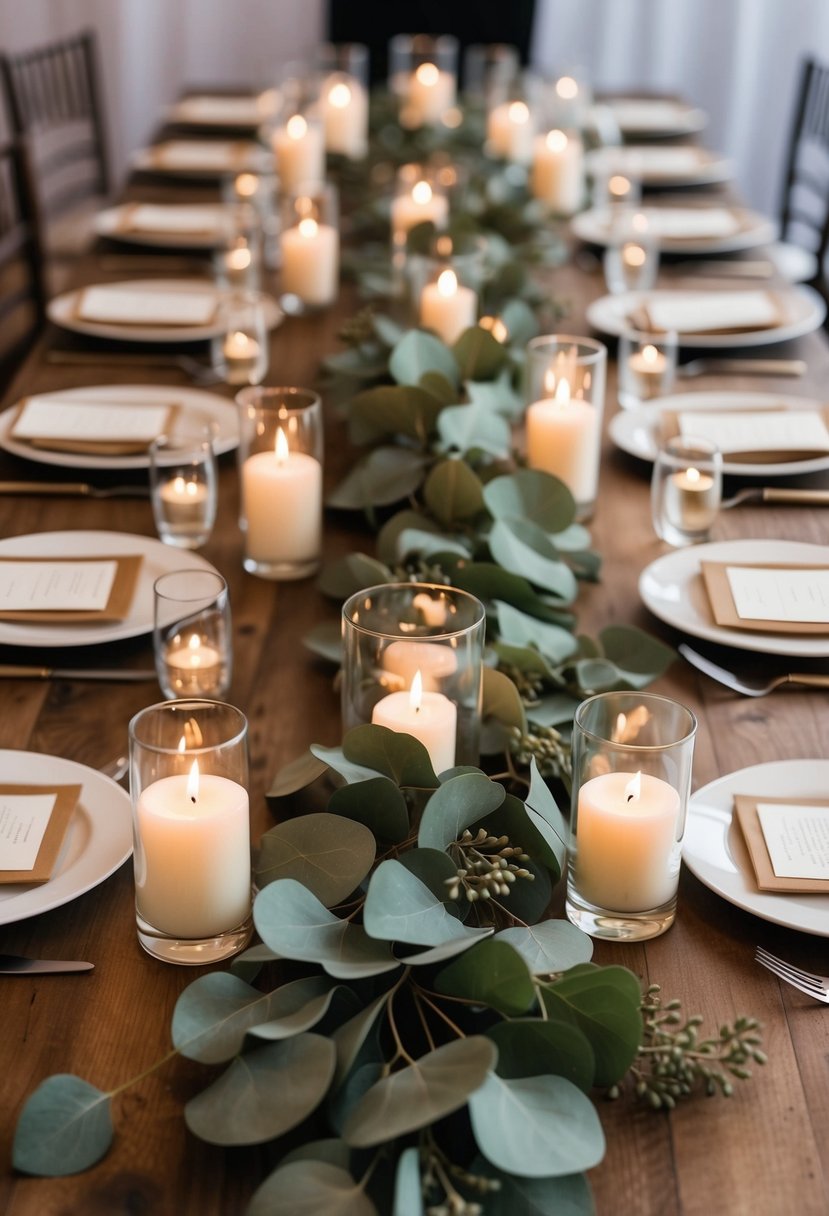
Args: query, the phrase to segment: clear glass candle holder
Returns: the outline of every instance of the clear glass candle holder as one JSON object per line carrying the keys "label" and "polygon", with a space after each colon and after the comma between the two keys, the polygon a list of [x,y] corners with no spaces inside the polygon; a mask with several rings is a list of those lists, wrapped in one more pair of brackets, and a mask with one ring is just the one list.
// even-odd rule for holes
{"label": "clear glass candle holder", "polygon": [[[465,254],[453,254],[449,252],[446,257],[410,255],[407,267],[412,302],[419,326],[433,332],[451,347],[465,330],[476,325],[484,267],[482,255],[476,251]],[[448,246],[451,252],[453,242],[447,237]]]}
{"label": "clear glass candle holder", "polygon": [[361,160],[366,156],[368,147],[369,93],[369,51],[367,45],[356,43],[325,43],[318,50],[318,63],[321,76],[320,93],[320,111],[323,123],[326,151],[352,160]]}
{"label": "clear glass candle holder", "polygon": [[217,466],[212,440],[208,432],[202,432],[199,436],[159,437],[149,447],[149,467],[151,502],[158,537],[166,544],[185,549],[198,549],[208,541],[214,525],[217,509]]}
{"label": "clear glass candle holder", "polygon": [[286,312],[296,315],[330,306],[336,301],[339,289],[339,257],[340,251],[337,190],[332,182],[303,183],[295,194],[287,196],[284,201],[280,241],[281,249],[281,278],[282,290],[280,302]]}
{"label": "clear glass candle holder", "polygon": [[576,711],[572,737],[573,775],[566,905],[567,918],[593,937],[629,941],[645,940],[667,931],[676,917],[676,898],[691,781],[696,718],[688,708],[665,697],[637,692],[608,692],[583,701]]}
{"label": "clear glass candle holder", "polygon": [[229,231],[245,233],[250,224],[245,220],[240,224],[239,216],[245,216],[249,208],[254,210],[259,230],[261,243],[261,259],[264,266],[271,270],[278,265],[278,244],[279,222],[277,200],[278,196],[277,179],[274,173],[258,173],[245,172],[223,178],[222,197],[230,209]]}
{"label": "clear glass candle holder", "polygon": [[239,203],[229,209],[229,229],[225,245],[215,251],[213,261],[215,277],[218,285],[223,288],[257,290],[261,287],[263,236],[259,214],[252,205]]}
{"label": "clear glass candle holder", "polygon": [[168,699],[196,697],[220,700],[228,694],[232,677],[232,637],[229,596],[225,579],[215,571],[200,569],[167,572],[154,581],[154,653],[156,669],[162,693]]}
{"label": "clear glass candle holder", "polygon": [[449,201],[445,185],[441,183],[433,167],[415,163],[401,165],[396,174],[394,194],[391,205],[391,237],[393,262],[398,269],[405,265],[409,233],[422,224],[431,224],[438,232],[447,228],[449,220]]}
{"label": "clear glass candle holder", "polygon": [[282,192],[288,194],[295,193],[303,183],[325,180],[325,138],[322,120],[316,107],[298,108],[288,104],[274,129],[271,139],[275,162],[275,166]]}
{"label": "clear glass candle holder", "polygon": [[675,383],[678,357],[678,335],[673,331],[648,332],[633,330],[625,330],[618,340],[618,402],[623,409],[634,409],[648,401],[665,396],[672,392]]}
{"label": "clear glass candle holder", "polygon": [[642,189],[640,177],[631,172],[622,170],[614,162],[614,149],[610,147],[598,155],[594,153],[592,200],[592,206],[606,213],[606,220],[609,228],[619,217],[629,217],[641,203]]}
{"label": "clear glass candle holder", "polygon": [[533,339],[527,346],[526,377],[526,452],[528,466],[554,475],[568,486],[576,503],[578,520],[589,519],[593,514],[598,492],[602,423],[605,395],[607,348],[592,338],[566,335],[547,335]]}
{"label": "clear glass candle holder", "polygon": [[323,441],[321,397],[305,388],[281,386],[245,389],[236,396],[240,422],[240,442],[237,452],[241,491],[240,527],[244,535],[244,569],[260,577],[275,580],[294,580],[311,576],[319,566],[322,539]]}
{"label": "clear glass candle holder", "polygon": [[458,40],[449,34],[441,36],[400,34],[391,39],[389,45],[389,90],[400,98],[400,125],[409,128],[442,124],[455,108],[457,87]]}
{"label": "clear glass candle holder", "polygon": [[465,102],[480,106],[487,106],[493,97],[505,93],[510,86],[520,75],[520,58],[518,48],[514,45],[499,43],[482,44],[476,43],[466,47],[463,59],[463,90]]}
{"label": "clear glass candle holder", "polygon": [[640,211],[618,217],[611,226],[603,260],[604,275],[608,291],[612,294],[649,290],[654,287],[658,274],[660,258],[659,242],[649,229],[646,217]]}
{"label": "clear glass candle holder", "polygon": [[722,497],[722,454],[714,443],[702,437],[685,436],[680,434],[666,438],[659,446],[653,466],[651,489],[652,520],[655,532],[660,539],[676,548],[706,541],[717,517]]}
{"label": "clear glass candle holder", "polygon": [[582,130],[587,122],[588,114],[593,101],[592,90],[586,70],[582,67],[576,65],[565,67],[547,88],[545,101],[546,113],[550,126],[565,129]]}
{"label": "clear glass candle holder", "polygon": [[369,722],[415,736],[425,745],[437,774],[459,765],[478,765],[479,755],[485,610],[477,598],[455,588],[429,584],[402,583],[381,585],[358,592],[344,603],[342,619],[344,651],[342,675],[342,715],[344,732]]}
{"label": "clear glass candle holder", "polygon": [[211,349],[213,369],[230,385],[248,385],[259,384],[267,373],[269,365],[269,349],[267,329],[262,297],[256,292],[233,292],[227,294],[222,303],[224,330],[222,335],[213,339]]}
{"label": "clear glass candle holder", "polygon": [[250,840],[247,750],[247,721],[239,709],[221,702],[190,699],[170,701],[146,707],[129,724],[130,788],[133,815],[137,929],[139,944],[155,958],[172,963],[203,965],[217,962],[243,949],[252,937]]}
{"label": "clear glass candle holder", "polygon": [[486,139],[485,150],[491,157],[527,166],[532,160],[535,137],[540,116],[539,100],[531,78],[517,74],[512,77],[491,83],[487,91],[486,108]]}
{"label": "clear glass candle holder", "polygon": [[532,195],[554,213],[561,216],[570,216],[581,210],[585,203],[586,187],[583,140],[576,129],[553,128],[536,136],[533,143],[530,185]]}

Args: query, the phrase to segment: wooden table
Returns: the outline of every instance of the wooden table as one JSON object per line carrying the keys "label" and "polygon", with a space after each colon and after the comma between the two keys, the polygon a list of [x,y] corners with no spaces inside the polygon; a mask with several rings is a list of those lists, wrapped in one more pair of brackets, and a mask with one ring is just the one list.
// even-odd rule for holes
{"label": "wooden table", "polygon": [[[829,1010],[779,983],[752,961],[755,942],[809,968],[829,971],[826,939],[775,927],[731,906],[684,872],[677,922],[668,934],[642,946],[596,944],[596,961],[621,963],[701,1015],[711,1030],[745,1012],[761,1018],[770,1063],[728,1100],[696,1098],[670,1114],[653,1114],[627,1102],[599,1104],[609,1143],[605,1160],[590,1176],[600,1216],[819,1216],[829,1211]],[[132,867],[128,863],[95,890],[58,909],[0,929],[0,950],[44,957],[84,957],[97,964],[90,976],[2,979],[0,1073],[3,1077],[3,1165],[0,1206],[9,1216],[73,1213],[235,1216],[270,1166],[266,1150],[219,1151],[190,1137],[181,1115],[182,1104],[203,1082],[199,1067],[174,1060],[115,1100],[117,1139],[108,1157],[90,1173],[54,1181],[14,1176],[9,1169],[12,1132],[20,1106],[40,1081],[54,1072],[75,1072],[106,1091],[127,1081],[168,1052],[170,1019],[177,997],[198,972],[161,964],[142,953],[135,936]],[[250,719],[251,801],[256,837],[272,823],[263,795],[274,773],[313,742],[339,741],[339,708],[330,670],[301,647],[300,636],[336,611],[310,583],[272,584],[242,572],[234,457],[221,460],[219,519],[204,554],[229,580],[234,621],[235,673],[229,697]],[[826,697],[818,692],[780,691],[765,700],[742,699],[677,662],[653,688],[689,704],[699,718],[694,776],[695,788],[736,769],[766,760],[824,756],[829,722]],[[72,758],[96,768],[125,751],[130,716],[158,695],[153,685],[6,681],[0,692],[0,746]],[[647,469],[605,446],[599,507],[592,527],[595,545],[604,556],[602,583],[583,587],[579,602],[580,629],[591,634],[610,622],[635,623],[675,642],[678,636],[651,619],[636,594],[639,571],[662,551],[650,527]],[[105,528],[154,536],[149,503],[136,500],[86,501],[0,498],[0,536],[65,528]],[[6,394],[6,405],[27,393],[77,385],[121,382],[185,383],[178,373],[151,368],[70,368],[47,363],[49,348],[85,345],[52,329],[37,346]],[[320,353],[335,348],[338,326],[354,307],[347,292],[337,309],[309,319],[291,319],[272,336],[270,383],[314,383]],[[715,539],[758,537],[828,542],[827,515],[810,508],[766,507],[725,512],[716,523]],[[754,380],[699,380],[695,387],[776,388],[820,396],[829,380],[829,347],[821,334],[767,352],[808,360],[809,374],[798,384]],[[588,333],[583,308],[604,289],[599,268],[583,260],[552,275],[553,290],[572,304],[562,329]],[[325,557],[371,547],[371,536],[354,517],[330,514],[326,521]],[[86,655],[72,652],[71,663],[151,665],[151,641],[144,637]],[[333,486],[351,461],[341,421],[328,416],[326,481]],[[107,270],[100,249],[77,266],[78,283],[131,277]],[[45,470],[0,454],[0,478],[43,476]],[[154,195],[193,197],[189,190],[166,186]],[[2,660],[32,661],[32,652],[6,652]],[[607,412],[615,408],[615,382],[611,374]],[[746,667],[749,657],[736,652],[725,657]]]}

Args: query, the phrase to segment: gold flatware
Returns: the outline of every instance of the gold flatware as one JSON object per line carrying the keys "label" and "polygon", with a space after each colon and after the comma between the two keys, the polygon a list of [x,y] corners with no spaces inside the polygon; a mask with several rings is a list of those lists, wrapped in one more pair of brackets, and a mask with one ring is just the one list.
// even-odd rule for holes
{"label": "gold flatware", "polygon": [[0,664],[0,678],[37,679],[56,679],[85,680],[129,683],[156,680],[156,670],[142,669],[59,669],[28,665]]}
{"label": "gold flatware", "polygon": [[739,677],[700,654],[684,642],[678,646],[679,653],[694,667],[714,680],[735,691],[749,697],[761,697],[788,683],[808,687],[829,688],[829,674],[813,673],[788,673],[764,681],[750,681]]}
{"label": "gold flatware", "polygon": [[677,373],[680,377],[689,378],[705,374],[733,374],[799,377],[806,373],[806,363],[801,360],[701,357],[680,365]]}
{"label": "gold flatware", "polygon": [[829,506],[829,490],[768,487],[749,487],[721,502],[721,508],[728,509],[751,501],[795,505],[818,505]]}
{"label": "gold flatware", "polygon": [[0,495],[40,495],[52,497],[70,496],[103,499],[125,497],[148,498],[150,493],[149,486],[140,484],[105,487],[99,487],[86,483],[78,483],[11,481],[0,482]]}
{"label": "gold flatware", "polygon": [[698,277],[766,279],[771,278],[774,273],[774,267],[770,261],[714,260],[686,260],[667,264],[664,270],[687,276],[693,275]]}
{"label": "gold flatware", "polygon": [[83,366],[118,367],[141,366],[159,369],[175,369],[183,373],[198,384],[205,386],[217,385],[223,383],[223,378],[208,365],[195,358],[185,355],[170,356],[128,351],[121,352],[105,351],[56,350],[46,352],[46,362],[53,365],[64,366]]}

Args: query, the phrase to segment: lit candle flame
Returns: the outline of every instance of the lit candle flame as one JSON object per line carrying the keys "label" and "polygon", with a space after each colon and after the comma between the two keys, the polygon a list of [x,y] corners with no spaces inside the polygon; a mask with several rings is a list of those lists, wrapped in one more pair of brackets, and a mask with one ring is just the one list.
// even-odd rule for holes
{"label": "lit candle flame", "polygon": [[694,467],[687,468],[686,475],[687,481],[693,484],[698,483],[701,477],[700,471]]}
{"label": "lit candle flame", "polygon": [[422,678],[420,669],[418,669],[413,677],[410,690],[409,701],[410,708],[416,713],[420,712],[422,701]]}
{"label": "lit candle flame", "polygon": [[553,129],[546,135],[546,143],[549,150],[556,153],[561,153],[566,149],[568,142],[568,138],[564,131],[557,129]]}
{"label": "lit candle flame", "polygon": [[414,185],[411,192],[413,201],[418,205],[424,205],[431,201],[433,192],[431,187],[428,182],[420,180]]}
{"label": "lit candle flame", "polygon": [[287,122],[286,127],[286,133],[290,139],[297,140],[304,138],[307,133],[307,123],[305,118],[301,115],[297,115],[292,116]]}
{"label": "lit candle flame", "polygon": [[457,293],[458,285],[457,277],[454,271],[450,270],[445,270],[439,276],[437,282],[437,289],[439,294],[445,298],[449,298]]}
{"label": "lit candle flame", "polygon": [[509,105],[508,113],[509,121],[517,125],[526,124],[529,120],[530,114],[528,106],[522,101],[515,101]]}
{"label": "lit candle flame", "polygon": [[634,778],[628,784],[625,788],[625,794],[626,802],[630,803],[631,801],[639,799],[641,792],[641,772],[637,772]]}
{"label": "lit candle flame", "polygon": [[621,712],[617,716],[616,724],[612,736],[612,741],[619,742],[624,740],[627,724],[627,718],[625,714]]}
{"label": "lit candle flame", "polygon": [[304,218],[299,223],[298,228],[300,236],[305,239],[314,239],[318,233],[318,225],[315,219],[309,218]]}
{"label": "lit candle flame", "polygon": [[196,803],[199,791],[199,772],[198,761],[194,760],[188,776],[186,790],[187,788],[187,795],[192,803]]}
{"label": "lit candle flame", "polygon": [[623,258],[626,264],[631,267],[638,268],[644,265],[646,258],[646,254],[645,250],[642,246],[632,243],[627,243],[623,248]]}
{"label": "lit candle flame", "polygon": [[557,82],[555,88],[559,97],[565,100],[572,100],[578,95],[579,89],[577,81],[573,78],[568,76],[563,76]]}
{"label": "lit candle flame", "polygon": [[338,109],[344,109],[349,105],[352,96],[350,87],[343,82],[339,82],[330,89],[328,96],[329,103],[334,107]]}
{"label": "lit candle flame", "polygon": [[282,428],[278,426],[277,430],[275,444],[275,453],[277,461],[280,465],[287,463],[289,453],[289,448],[286,436]]}
{"label": "lit candle flame", "polygon": [[426,87],[434,87],[438,83],[440,72],[434,63],[427,62],[420,65],[416,70],[415,75],[419,83]]}
{"label": "lit candle flame", "polygon": [[653,365],[659,360],[659,353],[656,347],[651,344],[647,344],[642,349],[642,358],[644,362]]}
{"label": "lit candle flame", "polygon": [[612,198],[622,198],[630,192],[631,188],[631,181],[621,174],[617,174],[610,177],[608,184],[608,191]]}
{"label": "lit candle flame", "polygon": [[244,198],[249,198],[256,194],[259,188],[259,179],[255,174],[245,173],[237,176],[235,180],[235,192],[237,196]]}
{"label": "lit candle flame", "polygon": [[565,379],[561,379],[556,386],[555,395],[554,399],[557,404],[562,405],[568,405],[571,399],[571,387],[569,381]]}

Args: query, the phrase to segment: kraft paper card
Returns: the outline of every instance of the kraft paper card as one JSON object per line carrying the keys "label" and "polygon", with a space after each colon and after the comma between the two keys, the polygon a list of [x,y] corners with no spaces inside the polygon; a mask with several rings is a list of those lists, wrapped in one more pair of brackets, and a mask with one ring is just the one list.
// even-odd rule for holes
{"label": "kraft paper card", "polygon": [[83,290],[79,296],[76,309],[78,320],[118,325],[169,326],[205,326],[212,321],[218,306],[218,296],[212,292],[136,290],[117,287],[95,286]]}
{"label": "kraft paper card", "polygon": [[81,785],[47,786],[16,784],[0,784],[0,884],[45,883],[52,875],[69,822],[81,794]]}
{"label": "kraft paper card", "polygon": [[785,318],[780,302],[771,291],[723,291],[719,292],[667,292],[647,298],[630,315],[640,329],[653,332],[674,331],[681,334],[725,333],[761,330],[779,326]]}
{"label": "kraft paper card", "polygon": [[24,399],[20,404],[10,433],[12,438],[38,448],[81,454],[104,455],[129,455],[145,451],[160,434],[170,434],[180,407],[176,405],[137,405],[106,401],[85,402],[72,398],[50,396]]}
{"label": "kraft paper card", "polygon": [[664,411],[659,417],[659,430],[663,441],[678,435],[708,439],[716,445],[727,459],[733,462],[754,463],[775,463],[807,459],[829,452],[829,410],[799,410],[772,404],[758,409],[738,411]]}
{"label": "kraft paper card", "polygon": [[205,236],[220,233],[228,222],[227,210],[219,206],[209,206],[165,204],[129,204],[121,210],[118,226],[121,231],[151,234]]}
{"label": "kraft paper card", "polygon": [[720,626],[764,632],[809,635],[829,635],[829,565],[819,566],[770,565],[763,566],[703,561],[700,566],[714,621]]}
{"label": "kraft paper card", "polygon": [[759,890],[807,894],[829,894],[829,803],[826,799],[772,798],[753,795],[735,795],[734,801],[737,819],[747,845]]}
{"label": "kraft paper card", "polygon": [[123,620],[130,610],[142,561],[141,555],[82,558],[32,558],[20,557],[0,558],[0,619],[23,621],[30,623],[82,623]]}

